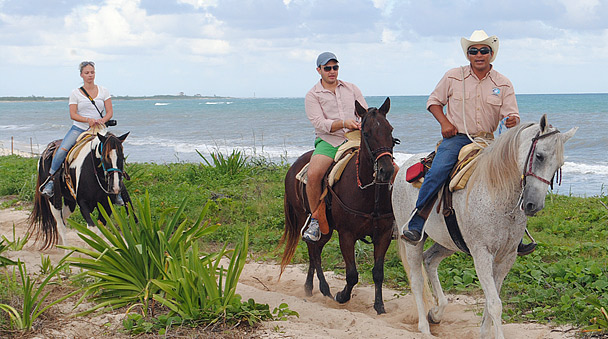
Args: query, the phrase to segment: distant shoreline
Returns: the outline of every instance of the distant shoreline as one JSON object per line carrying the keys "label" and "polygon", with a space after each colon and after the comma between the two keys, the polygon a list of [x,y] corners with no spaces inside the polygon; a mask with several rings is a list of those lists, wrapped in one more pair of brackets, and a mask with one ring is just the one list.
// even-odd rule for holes
{"label": "distant shoreline", "polygon": [[[112,100],[157,100],[194,99],[228,99],[231,97],[215,96],[187,95],[154,95],[152,96],[112,96]],[[0,102],[32,102],[63,101],[67,101],[69,97],[55,97],[33,96],[27,97],[0,97]]]}

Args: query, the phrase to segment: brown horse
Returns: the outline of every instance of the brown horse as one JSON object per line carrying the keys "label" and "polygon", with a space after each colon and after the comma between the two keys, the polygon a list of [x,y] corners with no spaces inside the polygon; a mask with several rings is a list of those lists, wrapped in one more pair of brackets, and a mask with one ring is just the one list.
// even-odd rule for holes
{"label": "brown horse", "polygon": [[[321,261],[322,249],[331,237],[334,229],[338,231],[340,247],[346,266],[346,287],[335,295],[335,300],[342,304],[350,300],[352,288],[357,284],[358,280],[354,249],[356,241],[369,236],[374,245],[374,266],[372,272],[375,285],[375,298],[374,307],[378,314],[385,313],[382,291],[382,285],[384,277],[384,258],[391,241],[394,218],[391,203],[391,181],[394,171],[392,152],[394,145],[398,140],[392,137],[392,127],[386,118],[391,103],[388,97],[379,109],[373,108],[366,109],[355,101],[356,113],[362,118],[361,129],[361,140],[358,152],[345,168],[339,181],[329,188],[329,192],[324,199],[326,206],[326,214],[330,229],[329,233],[322,236],[320,240],[314,243],[308,243],[309,266],[305,287],[306,295],[312,295],[313,277],[315,270],[319,281],[319,288],[323,295],[331,297],[329,286],[324,276]],[[281,264],[281,273],[292,258],[300,238],[300,232],[310,213],[305,192],[305,186],[294,177],[310,160],[313,151],[309,151],[297,159],[288,171],[285,180],[285,196],[284,200],[285,218],[285,229],[280,244],[286,244]]]}

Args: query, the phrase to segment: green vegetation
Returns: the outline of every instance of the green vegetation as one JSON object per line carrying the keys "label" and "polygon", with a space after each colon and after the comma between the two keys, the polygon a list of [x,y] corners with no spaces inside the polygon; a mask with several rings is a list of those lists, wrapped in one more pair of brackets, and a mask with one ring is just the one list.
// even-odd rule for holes
{"label": "green vegetation", "polygon": [[[65,261],[66,256],[61,261],[44,279],[38,282],[38,279],[32,279],[28,274],[24,263],[19,260],[17,264],[19,272],[23,304],[18,308],[7,304],[0,304],[0,310],[4,311],[9,315],[12,327],[19,330],[30,330],[34,322],[41,314],[54,305],[78,293],[79,291],[74,291],[64,296],[49,303],[44,303],[51,291],[44,292],[46,287],[52,279],[56,277],[60,271],[68,265]],[[12,276],[7,274],[7,280],[12,282],[13,285],[17,285],[17,273],[13,270]]]}
{"label": "green vegetation", "polygon": [[[171,258],[179,260],[183,250],[191,248],[192,244],[204,235],[214,231],[201,223],[205,213],[204,209],[193,225],[188,225],[187,220],[180,220],[186,202],[185,198],[173,218],[168,218],[169,209],[162,213],[157,220],[153,220],[148,196],[143,203],[135,198],[136,213],[130,212],[128,217],[124,210],[118,211],[113,210],[112,218],[102,209],[104,216],[109,222],[105,226],[97,225],[101,235],[88,228],[86,224],[70,220],[70,225],[79,231],[79,236],[94,250],[69,246],[63,248],[85,255],[82,257],[75,256],[68,258],[72,265],[84,269],[86,274],[94,278],[94,283],[88,285],[81,300],[91,295],[97,305],[81,314],[85,314],[106,308],[111,309],[140,303],[145,314],[149,308],[150,297],[158,291],[152,280],[160,279]],[[135,221],[135,213],[139,220]]]}
{"label": "green vegetation", "polygon": [[[608,318],[605,310],[608,305],[608,197],[604,195],[586,198],[548,194],[544,211],[529,220],[529,229],[540,245],[533,254],[519,258],[505,280],[501,294],[504,304],[503,318],[508,322],[525,321],[564,323],[594,330],[608,330]],[[208,223],[218,229],[200,239],[197,245],[202,253],[211,253],[229,243],[228,248],[237,247],[248,233],[249,239],[249,256],[256,260],[278,261],[283,251],[276,247],[283,231],[283,179],[288,167],[284,164],[275,164],[263,159],[250,159],[241,163],[242,157],[234,154],[227,156],[218,155],[208,162],[160,164],[140,163],[127,164],[127,170],[132,179],[126,184],[132,196],[141,197],[148,191],[152,220],[157,221],[167,207],[180,206],[185,196],[189,201],[180,209],[184,219],[197,220],[206,205]],[[0,187],[3,195],[18,195],[7,204],[16,204],[17,200],[30,201],[21,192],[34,190],[32,176],[35,172],[35,160],[12,157],[0,157]],[[471,258],[461,253],[444,260],[439,269],[442,283],[447,293],[481,294]],[[385,285],[405,291],[409,286],[393,243],[387,254],[385,265]],[[184,320],[185,310],[175,309],[172,314],[152,321],[148,318],[135,316],[125,321],[140,331],[163,328],[166,324]],[[356,251],[361,281],[370,283],[373,253],[372,245],[357,243]],[[325,270],[345,271],[336,236],[325,246],[323,257]],[[305,246],[301,241],[293,262],[306,262],[307,254]],[[184,249],[180,265],[192,265],[188,251]],[[77,223],[84,224],[78,212],[71,217]],[[187,279],[200,279],[196,275]],[[231,161],[231,165],[219,166]],[[160,288],[154,293],[160,295]]]}

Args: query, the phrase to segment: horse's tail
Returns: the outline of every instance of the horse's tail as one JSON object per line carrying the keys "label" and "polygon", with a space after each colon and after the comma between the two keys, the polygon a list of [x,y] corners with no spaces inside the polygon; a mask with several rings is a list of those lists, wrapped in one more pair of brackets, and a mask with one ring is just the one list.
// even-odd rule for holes
{"label": "horse's tail", "polygon": [[36,243],[41,236],[43,239],[43,243],[41,249],[46,249],[51,247],[56,244],[58,240],[57,223],[51,212],[50,206],[51,202],[47,198],[43,197],[40,191],[41,186],[49,175],[45,161],[44,155],[42,155],[38,163],[38,176],[36,184],[33,210],[28,219],[29,228],[28,229],[28,234],[33,235],[35,234],[35,241]]}
{"label": "horse's tail", "polygon": [[[434,303],[433,296],[431,290],[429,286],[429,282],[428,277],[425,270],[422,266],[423,288],[423,292],[422,294],[426,310],[430,310]],[[411,280],[410,267],[407,258],[406,250],[405,241],[398,239],[397,241],[398,245],[398,249],[402,264],[409,280],[411,285]]]}
{"label": "horse's tail", "polygon": [[279,280],[285,268],[290,262],[294,255],[300,238],[300,234],[298,228],[297,216],[290,202],[289,202],[286,193],[284,200],[285,225],[284,232],[279,243],[279,248],[285,243],[285,248],[281,262]]}

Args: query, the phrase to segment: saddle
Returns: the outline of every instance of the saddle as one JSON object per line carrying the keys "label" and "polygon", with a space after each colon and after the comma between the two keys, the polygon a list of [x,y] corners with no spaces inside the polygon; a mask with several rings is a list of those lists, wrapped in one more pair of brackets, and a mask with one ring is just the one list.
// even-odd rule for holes
{"label": "saddle", "polygon": [[[345,134],[348,140],[340,146],[334,158],[334,163],[330,168],[327,178],[328,183],[331,187],[339,180],[346,166],[356,152],[359,148],[361,137],[359,129],[354,131],[350,131]],[[297,175],[296,173],[296,178],[305,185],[307,182],[307,174],[309,163],[307,163]],[[321,198],[327,193],[324,191]]]}
{"label": "saddle", "polygon": [[[326,217],[326,204],[324,199],[328,192],[328,187],[332,187],[337,182],[338,182],[346,166],[353,157],[358,151],[361,139],[361,134],[359,130],[353,130],[355,131],[350,131],[345,134],[347,141],[340,146],[334,158],[334,163],[329,169],[326,175],[325,186],[320,198],[321,201],[318,208],[319,224],[322,234],[327,234],[329,231],[329,224]],[[301,184],[303,190],[303,185],[307,184],[307,174],[309,163],[307,163],[295,177]]]}
{"label": "saddle", "polygon": [[[481,142],[473,143],[463,146],[459,153],[458,160],[451,172],[447,184],[449,187],[450,192],[452,192],[465,188],[471,175],[476,167],[477,161],[477,157],[485,146],[483,141]],[[431,166],[434,159],[435,151],[432,151],[427,157],[421,158],[419,162],[411,166],[407,169],[408,173],[412,172],[416,173],[420,170],[420,174],[411,180],[407,180],[415,187],[420,188],[426,173]],[[436,145],[439,146],[440,142]],[[423,169],[420,164],[424,167]]]}
{"label": "saddle", "polygon": [[106,129],[92,128],[80,134],[75,145],[70,149],[67,155],[65,160],[64,165],[68,165],[76,159],[84,147],[86,145],[96,137],[98,133],[105,135],[107,131]]}
{"label": "saddle", "polygon": [[[468,247],[465,242],[460,231],[454,209],[452,203],[452,192],[465,188],[469,179],[476,167],[478,156],[483,148],[487,145],[486,141],[477,141],[467,145],[462,148],[459,153],[458,160],[445,184],[440,192],[440,202],[437,206],[437,213],[440,213],[442,206],[443,208],[442,213],[449,233],[453,241],[459,249],[465,253],[470,254]],[[431,212],[433,206],[438,198],[437,194],[417,213],[426,220]],[[422,163],[430,169],[434,156],[434,152],[425,158],[421,159]],[[420,178],[411,184],[419,188],[424,177],[425,171]],[[484,140],[493,140],[493,135],[484,135]]]}

